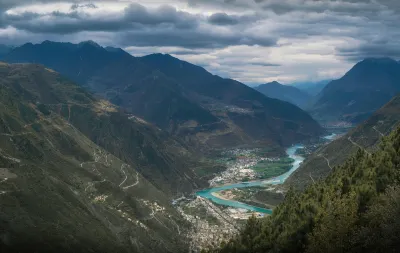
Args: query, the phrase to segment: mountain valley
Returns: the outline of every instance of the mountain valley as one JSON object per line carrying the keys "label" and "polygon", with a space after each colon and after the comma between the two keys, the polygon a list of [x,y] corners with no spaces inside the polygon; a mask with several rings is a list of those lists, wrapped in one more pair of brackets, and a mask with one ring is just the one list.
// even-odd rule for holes
{"label": "mountain valley", "polygon": [[289,102],[298,106],[301,108],[306,108],[311,102],[312,96],[305,92],[299,89],[294,86],[287,85],[283,85],[275,81],[257,86],[255,89],[265,95],[269,97]]}
{"label": "mountain valley", "polygon": [[392,0],[117,0],[0,0],[0,253],[396,253],[400,251],[400,39],[400,2]]}
{"label": "mountain valley", "polygon": [[306,112],[291,104],[275,99],[267,98],[249,87],[237,81],[223,78],[213,75],[202,68],[180,60],[169,55],[155,54],[142,57],[134,57],[120,49],[102,47],[93,42],[83,42],[79,44],[61,43],[46,41],[40,44],[27,44],[15,48],[3,57],[3,61],[20,63],[24,62],[33,63],[39,63],[57,71],[129,112],[184,140],[189,144],[203,150],[226,148],[245,145],[264,145],[269,144],[283,147],[311,137],[317,137],[323,133],[323,129]]}
{"label": "mountain valley", "polygon": [[182,144],[146,122],[133,119],[108,101],[96,98],[49,68],[30,64],[0,64],[1,97],[0,110],[1,115],[0,184],[2,252],[31,252],[32,248],[44,252],[92,252],[186,252],[187,245],[182,235],[190,226],[171,204],[170,199],[178,194],[189,193],[198,188],[207,186],[207,182],[195,174],[199,171],[221,169],[216,165],[200,158]]}
{"label": "mountain valley", "polygon": [[[354,169],[355,160],[361,160],[363,165],[378,162],[372,154],[386,152],[382,145],[388,148],[396,143],[400,101],[398,95],[361,124],[353,129],[340,127],[324,129],[307,113],[296,106],[302,107],[315,98],[298,89],[275,83],[260,86],[257,91],[237,81],[213,75],[204,69],[166,54],[154,54],[142,57],[133,57],[121,49],[100,46],[92,41],[76,44],[45,41],[40,44],[27,44],[10,50],[2,58],[9,63],[0,63],[1,128],[0,161],[0,202],[5,208],[0,212],[1,230],[1,250],[7,252],[29,252],[30,247],[45,251],[76,252],[185,252],[200,252],[208,249],[212,252],[235,252],[243,235],[250,229],[254,239],[261,230],[258,226],[265,222],[270,229],[275,228],[275,222],[292,222],[292,230],[284,232],[297,236],[304,244],[304,234],[299,226],[310,226],[307,217],[317,215],[326,218],[323,211],[290,209],[290,205],[310,202],[310,196],[328,199],[332,196],[315,192],[337,187],[335,179],[343,181],[341,168]],[[269,230],[267,238],[279,241],[277,251],[297,252],[299,246],[287,242],[284,233],[278,235]],[[337,120],[359,122],[329,111],[319,120],[323,123]],[[261,88],[267,85],[277,86],[278,92],[265,96]],[[289,221],[280,217],[282,212],[297,212],[302,214]],[[322,98],[336,81],[331,81],[316,98]],[[357,183],[349,182],[357,194],[362,194]],[[361,180],[373,185],[375,178],[366,179],[358,172]],[[381,183],[374,197],[384,193],[384,188]],[[257,252],[248,249],[256,240],[244,246],[244,252]],[[389,72],[390,78],[394,78],[395,72]],[[309,206],[319,206],[318,201]],[[313,109],[313,115],[320,113]],[[391,168],[386,173],[394,173]]]}

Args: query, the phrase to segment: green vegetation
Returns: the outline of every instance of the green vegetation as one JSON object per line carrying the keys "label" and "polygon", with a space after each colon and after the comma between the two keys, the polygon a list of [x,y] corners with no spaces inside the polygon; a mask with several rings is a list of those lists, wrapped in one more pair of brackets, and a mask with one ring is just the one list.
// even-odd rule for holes
{"label": "green vegetation", "polygon": [[260,161],[259,163],[252,167],[252,169],[258,173],[259,177],[263,179],[275,177],[283,174],[290,170],[292,167],[293,159],[286,157],[276,161]]}
{"label": "green vegetation", "polygon": [[146,123],[130,120],[129,116],[107,101],[98,99],[53,71],[31,64],[0,64],[0,235],[0,252],[8,252],[122,252],[187,252],[187,243],[183,235],[189,230],[189,225],[171,204],[171,198],[184,192],[191,192],[197,187],[205,187],[208,183],[196,175],[195,170],[212,171],[216,166],[197,155],[168,134]]}
{"label": "green vegetation", "polygon": [[[370,118],[360,125],[353,129],[347,134],[323,147],[318,150],[310,156],[304,162],[285,183],[286,186],[292,185],[296,189],[303,190],[308,184],[312,183],[310,176],[310,172],[314,180],[325,179],[331,172],[331,168],[343,164],[351,155],[357,151],[358,147],[355,143],[361,146],[370,152],[375,151],[382,137],[381,134],[388,135],[400,122],[400,96],[396,96],[388,103],[383,107],[374,113]],[[350,138],[354,143],[352,143],[349,139]]]}
{"label": "green vegetation", "polygon": [[304,192],[297,192],[292,189],[286,194],[284,202],[276,208],[271,216],[263,219],[251,218],[238,236],[218,249],[212,249],[208,252],[228,253],[275,252],[305,252],[309,253],[328,252],[400,252],[400,224],[398,219],[400,212],[400,127],[388,137],[384,137],[379,147],[374,153],[369,154],[360,149],[354,155],[339,166],[323,181],[317,182],[307,187]]}

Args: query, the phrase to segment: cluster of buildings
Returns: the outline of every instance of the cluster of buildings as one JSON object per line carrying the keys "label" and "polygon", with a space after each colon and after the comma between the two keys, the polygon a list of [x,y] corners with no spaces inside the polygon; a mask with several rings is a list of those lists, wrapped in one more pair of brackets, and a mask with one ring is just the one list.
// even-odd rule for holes
{"label": "cluster of buildings", "polygon": [[203,249],[217,245],[220,245],[221,242],[229,240],[233,236],[237,234],[239,230],[235,221],[228,214],[221,210],[217,207],[210,201],[200,197],[198,197],[193,200],[185,204],[195,209],[199,210],[206,207],[207,215],[212,216],[216,218],[218,222],[210,222],[205,219],[202,219],[196,215],[186,214],[181,207],[178,207],[178,210],[184,218],[192,224],[192,229],[188,236],[191,242],[191,252],[199,252]]}
{"label": "cluster of buildings", "polygon": [[256,172],[249,168],[257,164],[257,161],[253,161],[249,160],[241,160],[234,164],[230,166],[229,166],[227,170],[221,173],[221,175],[214,178],[209,181],[210,185],[213,186],[229,183],[238,182],[245,180],[243,179],[250,180],[256,179],[257,175]]}
{"label": "cluster of buildings", "polygon": [[225,151],[224,155],[235,157],[237,158],[233,163],[228,163],[228,168],[218,176],[210,180],[209,182],[211,186],[215,186],[228,183],[233,183],[245,181],[250,181],[258,178],[258,174],[251,168],[257,164],[261,161],[271,161],[269,162],[279,161],[279,158],[269,158],[257,157],[254,153],[258,150],[251,149],[253,150],[239,149]]}
{"label": "cluster of buildings", "polygon": [[[254,215],[260,218],[266,214],[252,212],[245,209],[227,207],[222,209],[215,205],[209,200],[198,196],[182,197],[172,200],[173,204],[185,219],[192,224],[192,228],[188,236],[191,243],[191,252],[199,252],[210,247],[214,247],[224,241],[227,241],[238,233],[240,229],[238,220],[246,220]],[[249,180],[256,179],[258,174],[251,168],[261,161],[268,161],[272,162],[281,160],[278,158],[265,158],[257,156],[257,149],[232,149],[234,150],[225,151],[223,155],[227,157],[236,157],[234,161],[228,162],[228,169],[210,181],[210,185],[213,186],[230,183],[235,183],[244,181],[244,179]],[[233,192],[228,190],[223,192],[223,198],[230,199],[234,198]],[[204,213],[195,215],[197,211],[192,211],[188,212],[187,207],[191,210],[206,210],[206,216],[213,219],[204,218]]]}
{"label": "cluster of buildings", "polygon": [[247,220],[254,215],[259,218],[263,217],[266,215],[262,213],[252,212],[247,211],[249,210],[244,209],[232,208],[228,208],[227,210],[230,214],[231,217],[235,219],[243,220]]}
{"label": "cluster of buildings", "polygon": [[349,128],[353,127],[353,124],[349,122],[341,121],[337,121],[333,122],[330,122],[326,124],[322,125],[325,128]]}

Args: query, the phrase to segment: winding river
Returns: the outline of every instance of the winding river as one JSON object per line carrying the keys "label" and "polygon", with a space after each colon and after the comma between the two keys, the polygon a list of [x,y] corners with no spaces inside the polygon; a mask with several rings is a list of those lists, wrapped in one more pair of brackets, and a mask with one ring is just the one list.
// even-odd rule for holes
{"label": "winding river", "polygon": [[336,133],[332,133],[332,134],[325,136],[322,138],[330,141],[331,141],[335,139],[338,135]]}
{"label": "winding river", "polygon": [[222,186],[208,189],[200,191],[196,193],[197,195],[210,200],[217,204],[231,207],[244,209],[256,212],[271,214],[273,210],[253,206],[236,201],[232,200],[228,200],[222,199],[211,194],[214,192],[218,192],[223,190],[227,190],[237,188],[242,188],[258,186],[262,186],[283,184],[288,177],[295,171],[300,167],[300,165],[304,160],[304,158],[295,154],[298,149],[305,148],[301,145],[296,145],[291,147],[286,150],[287,155],[294,160],[292,167],[289,171],[277,177],[265,180],[254,181],[250,182],[245,182],[227,185]]}

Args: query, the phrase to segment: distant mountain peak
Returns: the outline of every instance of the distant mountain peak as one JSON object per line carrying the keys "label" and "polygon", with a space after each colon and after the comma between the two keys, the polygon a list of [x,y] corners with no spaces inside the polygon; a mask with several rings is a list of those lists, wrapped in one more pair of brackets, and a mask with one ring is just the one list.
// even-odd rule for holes
{"label": "distant mountain peak", "polygon": [[[59,42],[47,40],[44,41],[38,45],[71,45],[71,43],[67,42]],[[26,43],[29,44],[33,44],[31,43]]]}
{"label": "distant mountain peak", "polygon": [[24,44],[20,47],[29,46],[33,46],[34,44],[30,42]]}
{"label": "distant mountain peak", "polygon": [[178,59],[169,54],[161,53],[155,53],[145,56],[146,57],[156,58],[165,59],[175,59],[179,60]]}
{"label": "distant mountain peak", "polygon": [[369,57],[371,58],[367,58],[360,62],[361,63],[370,63],[387,64],[397,64],[399,63],[395,60],[389,57]]}
{"label": "distant mountain peak", "polygon": [[89,41],[83,41],[78,44],[78,45],[82,46],[84,45],[88,45],[93,46],[98,48],[102,48],[100,45],[92,40],[87,40]]}
{"label": "distant mountain peak", "polygon": [[387,57],[381,57],[377,58],[367,58],[359,62],[348,71],[343,77],[328,84],[320,93],[311,111],[315,117],[319,117],[321,120],[332,121],[336,120],[357,123],[362,121],[369,117],[372,113],[389,101],[392,97],[400,91],[400,87],[399,83],[400,77],[400,64],[394,59]]}
{"label": "distant mountain peak", "polygon": [[50,44],[55,42],[48,40],[43,41],[41,44]]}
{"label": "distant mountain peak", "polygon": [[293,86],[285,85],[282,84],[277,81],[273,81],[268,83],[262,84],[257,87],[255,87],[255,89],[268,97],[279,99],[296,105],[300,107],[305,107],[310,98],[310,95]]}
{"label": "distant mountain peak", "polygon": [[110,52],[117,52],[123,50],[121,48],[117,48],[108,46],[104,48],[106,49],[106,50]]}
{"label": "distant mountain peak", "polygon": [[266,84],[279,85],[284,85],[282,84],[277,81],[273,81],[269,83]]}

